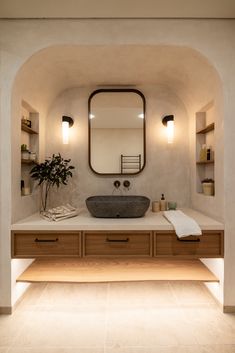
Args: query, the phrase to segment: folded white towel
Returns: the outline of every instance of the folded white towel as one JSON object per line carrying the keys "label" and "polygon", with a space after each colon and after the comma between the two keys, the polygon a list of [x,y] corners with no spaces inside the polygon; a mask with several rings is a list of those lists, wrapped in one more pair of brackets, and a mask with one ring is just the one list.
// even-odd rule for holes
{"label": "folded white towel", "polygon": [[78,210],[72,206],[68,204],[65,206],[61,206],[54,208],[47,210],[49,211],[44,212],[41,214],[43,218],[49,221],[58,221],[69,218],[74,217],[78,215]]}
{"label": "folded white towel", "polygon": [[184,237],[191,235],[196,235],[198,236],[202,234],[201,230],[199,226],[196,222],[196,221],[179,210],[173,210],[171,211],[164,211],[163,214],[165,217],[173,226],[177,235],[179,238]]}

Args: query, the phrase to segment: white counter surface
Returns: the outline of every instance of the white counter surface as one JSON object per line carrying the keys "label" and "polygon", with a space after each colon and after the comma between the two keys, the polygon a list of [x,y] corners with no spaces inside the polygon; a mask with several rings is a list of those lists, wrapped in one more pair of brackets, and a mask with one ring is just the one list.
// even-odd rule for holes
{"label": "white counter surface", "polygon": [[[126,218],[128,219],[120,218],[121,219],[96,218],[92,217],[86,210],[82,210],[77,217],[72,218],[57,222],[50,222],[40,217],[38,213],[32,215],[12,225],[12,230],[52,230],[58,230],[62,231],[71,230],[111,230],[173,230],[173,226],[165,219],[161,212],[157,213],[154,213],[150,211],[146,213],[145,217],[139,218]],[[198,223],[202,230],[223,230],[225,225],[199,212],[192,209],[182,209],[183,212],[194,219]]]}

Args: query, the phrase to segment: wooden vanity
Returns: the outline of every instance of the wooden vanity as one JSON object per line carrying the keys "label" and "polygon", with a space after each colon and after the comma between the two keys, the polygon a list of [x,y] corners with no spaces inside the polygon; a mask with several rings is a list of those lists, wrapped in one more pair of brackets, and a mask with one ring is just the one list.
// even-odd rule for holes
{"label": "wooden vanity", "polygon": [[202,235],[198,237],[192,236],[178,239],[171,225],[161,214],[149,212],[145,217],[137,219],[99,219],[91,217],[87,212],[81,212],[78,217],[69,219],[59,222],[49,222],[43,219],[37,214],[31,216],[17,223],[12,226],[12,258],[19,259],[34,259],[30,266],[15,280],[19,282],[59,282],[66,283],[118,281],[174,280],[210,282],[219,282],[218,278],[198,259],[203,258],[222,258],[224,253],[224,233],[222,224],[193,210],[184,210],[186,214],[194,218],[199,224],[202,230]]}
{"label": "wooden vanity", "polygon": [[30,258],[53,257],[110,257],[115,256],[126,257],[167,257],[195,259],[196,258],[218,258],[223,257],[224,253],[223,246],[223,231],[206,231],[199,237],[190,236],[179,240],[174,232],[165,231],[157,232],[144,231],[140,232],[136,231],[127,231],[123,232],[113,231],[105,231],[66,232],[50,231],[52,232],[32,231],[12,231],[12,258]]}

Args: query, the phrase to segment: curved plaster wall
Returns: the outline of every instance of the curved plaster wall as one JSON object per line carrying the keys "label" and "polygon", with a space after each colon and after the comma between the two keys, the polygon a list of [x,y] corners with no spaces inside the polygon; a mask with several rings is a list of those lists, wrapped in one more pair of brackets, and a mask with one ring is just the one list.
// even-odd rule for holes
{"label": "curved plaster wall", "polygon": [[[213,215],[217,217],[221,216],[223,205],[216,200],[210,200],[210,207],[209,212],[204,201],[200,203],[195,194],[195,165],[194,161],[195,151],[195,125],[194,120],[195,112],[199,110],[210,101],[214,100],[218,111],[220,106],[219,89],[219,79],[215,70],[205,57],[193,49],[184,47],[160,45],[156,46],[144,45],[74,46],[66,45],[46,48],[31,56],[18,72],[14,86],[12,103],[14,124],[12,153],[14,162],[12,179],[14,200],[12,217],[13,221],[26,216],[36,210],[38,206],[35,197],[21,198],[19,187],[19,147],[20,102],[23,98],[40,113],[40,155],[43,160],[45,153],[50,154],[64,148],[60,142],[60,114],[71,114],[76,117],[81,128],[76,130],[83,142],[84,150],[83,161],[87,160],[87,141],[83,136],[87,136],[87,102],[89,94],[98,87],[107,87],[128,86],[140,88],[147,93],[147,169],[140,178],[135,178],[134,189],[147,193],[152,198],[159,198],[161,191],[167,193],[169,198],[178,200],[180,206],[189,206],[191,197],[196,208],[203,208]],[[165,145],[162,139],[163,130],[161,124],[161,116],[172,113],[176,115],[176,140],[170,156],[165,154],[166,149],[158,148]],[[72,101],[64,95],[60,111],[56,111],[56,96],[61,102],[61,93],[76,87],[77,91]],[[57,142],[53,151],[51,142],[55,131],[52,123],[53,116],[57,117]],[[172,191],[167,190],[162,181],[171,175],[172,179],[166,183]],[[219,174],[218,194],[222,194],[222,180]],[[84,196],[91,192],[90,187],[95,183],[91,181],[85,192]],[[107,190],[107,182],[103,182],[103,193]],[[154,153],[154,148],[158,151],[162,158],[158,158],[158,152]],[[79,105],[79,96],[84,97]],[[80,113],[76,114],[74,106],[78,109]],[[152,189],[152,183],[159,185]],[[218,123],[222,120],[218,113]],[[174,173],[170,169],[171,164],[174,168]],[[77,105],[75,101],[76,94],[78,98]],[[89,169],[85,161],[85,170]],[[178,179],[172,177],[176,173]],[[45,125],[47,136],[45,140]],[[176,153],[181,148],[183,152]],[[143,187],[144,180],[148,182]],[[92,180],[99,180],[93,176]],[[178,165],[173,162],[178,160]],[[153,190],[152,194],[147,190]],[[157,158],[150,157],[155,155]]]}
{"label": "curved plaster wall", "polygon": [[[220,74],[225,95],[225,111],[226,145],[221,149],[227,153],[225,166],[227,186],[226,197],[226,225],[228,242],[225,263],[227,263],[227,284],[226,301],[227,305],[234,305],[235,284],[233,278],[235,264],[233,260],[232,250],[235,246],[232,236],[235,225],[233,212],[229,211],[234,199],[232,190],[233,180],[228,170],[235,167],[231,145],[233,140],[232,121],[233,102],[232,97],[234,86],[232,78],[235,73],[235,66],[233,60],[235,50],[234,45],[234,23],[225,21],[189,20],[185,21],[177,20],[105,20],[79,21],[75,20],[53,21],[5,21],[0,23],[1,52],[0,50],[1,66],[0,96],[1,100],[0,110],[1,118],[0,122],[1,146],[0,157],[5,169],[1,171],[1,185],[0,196],[4,201],[0,214],[1,219],[0,228],[1,267],[0,276],[0,306],[7,306],[16,300],[10,300],[11,294],[10,282],[11,274],[10,249],[9,233],[11,220],[10,215],[19,194],[19,185],[14,176],[17,167],[11,159],[11,131],[15,140],[14,131],[19,127],[20,122],[11,127],[19,116],[15,115],[16,110],[11,110],[10,102],[13,82],[20,68],[27,60],[29,61],[42,50],[55,46],[93,46],[151,46],[156,47],[161,45],[168,46],[173,45],[180,48],[193,48],[191,53],[197,56],[199,52],[204,53],[201,58],[206,65],[205,72],[211,72],[211,65],[207,66],[208,62],[203,56],[207,58]],[[193,119],[194,113],[210,100],[217,80],[207,80],[207,74],[201,76],[202,80],[197,76],[198,68],[188,65],[189,76],[193,73],[196,80],[189,85],[184,85],[184,79],[178,81],[184,70],[177,76],[178,87],[177,91],[180,96],[180,82],[185,94],[181,96],[187,108],[189,119]],[[40,96],[34,94],[35,99],[41,100],[41,108],[45,110],[45,117],[47,109],[54,98],[48,98],[51,93],[56,96],[56,91],[50,90],[51,79],[47,82],[48,92],[43,103],[42,96],[46,90],[45,83],[41,85]],[[189,98],[185,99],[191,88],[194,93],[195,82],[198,82],[198,95],[189,94]],[[37,70],[35,66],[29,82],[36,82]],[[28,84],[25,90],[29,101],[33,91]],[[19,154],[17,138],[12,151]],[[219,103],[218,115],[220,119],[224,110]],[[21,217],[31,209],[27,203]],[[170,81],[170,86],[173,87],[174,69]],[[19,103],[13,100],[13,107]],[[14,183],[11,187],[11,175]],[[211,209],[203,204],[204,209]],[[18,207],[22,207],[22,203],[18,203]],[[195,207],[201,208],[195,202]],[[143,66],[147,57],[144,57]],[[45,82],[48,77],[45,73]],[[220,170],[223,174],[223,165]],[[17,215],[14,210],[14,219]],[[43,62],[38,62],[39,67]],[[20,101],[21,91],[18,96]],[[36,106],[32,100],[32,105]],[[11,116],[13,117],[11,125]]]}
{"label": "curved plaster wall", "polygon": [[[87,101],[91,92],[100,87],[130,86],[138,88],[145,94],[147,102],[147,165],[143,173],[137,177],[131,177],[132,188],[131,192],[144,194],[156,200],[163,191],[169,200],[177,200],[179,206],[193,206],[217,217],[221,217],[223,204],[215,199],[205,203],[195,192],[195,112],[200,110],[204,105],[213,100],[216,107],[216,124],[220,125],[222,120],[221,109],[220,83],[216,71],[203,56],[193,49],[174,46],[112,46],[81,46],[58,46],[46,48],[38,52],[28,59],[18,72],[14,85],[12,99],[12,110],[14,122],[12,151],[13,161],[13,171],[12,176],[13,188],[12,221],[20,219],[38,210],[37,194],[26,198],[21,197],[19,188],[20,172],[20,154],[18,146],[20,145],[20,108],[22,98],[29,103],[40,113],[40,159],[53,153],[61,152],[64,157],[71,158],[76,170],[74,177],[68,188],[59,190],[52,195],[51,204],[57,205],[68,201],[79,207],[84,207],[84,200],[92,194],[112,192],[112,178],[98,178],[89,170],[87,158],[88,151],[87,138]],[[162,115],[175,114],[176,130],[175,142],[173,146],[167,146],[161,121]],[[75,123],[72,133],[73,135],[69,146],[61,145],[61,115],[70,115],[74,117]],[[17,261],[13,267],[13,280],[28,265],[29,261]],[[223,181],[221,175],[217,175],[218,185],[217,190],[219,197],[223,192]]]}
{"label": "curved plaster wall", "polygon": [[122,85],[134,86],[147,85],[153,85],[157,84],[167,86],[176,94],[179,96],[186,105],[192,105],[195,101],[205,106],[208,93],[213,97],[219,84],[219,78],[217,72],[207,58],[194,49],[188,46],[166,45],[116,45],[110,44],[108,45],[68,45],[52,46],[38,51],[27,60],[23,65],[17,75],[22,77],[26,85],[30,85],[31,94],[39,94],[49,105],[53,97],[66,89],[74,87],[84,87],[97,85],[102,86],[113,85],[111,86]]}

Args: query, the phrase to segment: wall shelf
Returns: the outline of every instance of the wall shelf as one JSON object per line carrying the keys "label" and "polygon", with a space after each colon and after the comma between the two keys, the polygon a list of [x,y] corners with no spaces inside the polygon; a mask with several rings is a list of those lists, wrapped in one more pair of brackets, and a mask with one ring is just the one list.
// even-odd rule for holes
{"label": "wall shelf", "polygon": [[[30,170],[34,165],[38,164],[39,154],[39,114],[30,104],[23,100],[22,99],[21,106],[21,114],[20,118],[21,120],[21,146],[26,144],[26,150],[36,154],[36,160],[28,159],[30,158],[24,159],[24,154],[21,154],[21,181],[19,181],[19,186],[21,186],[21,196],[26,196],[23,191],[23,187],[29,189],[31,195],[34,185],[34,183],[30,175]],[[24,122],[25,119],[31,121],[31,127],[27,126]]]}
{"label": "wall shelf", "polygon": [[209,160],[207,161],[197,161],[196,164],[198,165],[202,164],[200,165],[207,164],[214,164],[214,160]]}
{"label": "wall shelf", "polygon": [[[195,158],[196,170],[196,189],[197,193],[202,194],[203,192],[202,180],[206,179],[210,179],[214,180],[216,186],[215,175],[215,160],[216,156],[215,147],[215,121],[214,123],[215,115],[214,104],[212,103],[206,106],[196,113],[195,119],[196,124],[195,128],[196,140],[195,152],[196,152]],[[200,160],[201,156],[202,148],[211,149],[211,160]],[[213,195],[207,195],[203,194],[206,196],[215,196]]]}
{"label": "wall shelf", "polygon": [[26,125],[22,123],[21,126],[21,130],[26,132],[30,134],[37,134],[39,133]]}
{"label": "wall shelf", "polygon": [[205,134],[209,132],[214,130],[215,128],[215,124],[213,123],[210,124],[205,127],[205,128],[201,129],[195,133],[199,134]]}
{"label": "wall shelf", "polygon": [[38,162],[33,160],[27,159],[21,159],[21,163],[24,164],[28,164],[29,165],[34,164],[38,164]]}

